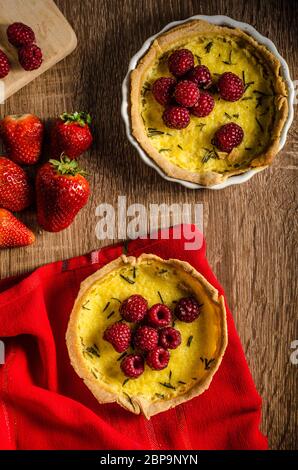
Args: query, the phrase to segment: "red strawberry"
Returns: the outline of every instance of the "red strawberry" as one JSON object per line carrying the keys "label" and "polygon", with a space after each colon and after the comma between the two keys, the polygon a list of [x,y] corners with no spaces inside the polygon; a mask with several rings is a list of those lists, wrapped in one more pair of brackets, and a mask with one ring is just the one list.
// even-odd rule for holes
{"label": "red strawberry", "polygon": [[28,176],[22,168],[7,158],[0,156],[0,206],[11,211],[21,211],[30,205],[32,201],[32,188],[30,184]]}
{"label": "red strawberry", "polygon": [[43,229],[52,232],[58,232],[68,227],[71,223],[81,208],[85,206],[88,200],[90,192],[89,185],[82,172],[78,166],[77,162],[71,160],[65,156],[59,161],[55,160],[51,160],[39,168],[36,179],[37,215],[38,222]]}
{"label": "red strawberry", "polygon": [[37,116],[30,114],[25,114],[23,115],[7,115],[0,123],[0,136],[2,137],[5,147],[7,155],[10,158],[16,163],[29,165],[34,164],[38,161],[41,151],[44,129],[44,125]]}
{"label": "red strawberry", "polygon": [[21,222],[10,212],[5,209],[0,209],[0,248],[7,248],[25,246],[32,244],[35,240],[34,234]]}
{"label": "red strawberry", "polygon": [[40,48],[36,45],[34,44],[30,44],[32,45],[26,45],[21,47],[18,52],[18,56],[20,64],[24,70],[29,71],[35,70],[39,68],[41,66],[42,62],[42,52]]}
{"label": "red strawberry", "polygon": [[26,45],[30,45],[34,43],[35,41],[35,35],[32,29],[28,26],[20,22],[15,22],[8,27],[7,32],[8,41],[14,46],[18,48],[19,47]]}
{"label": "red strawberry", "polygon": [[1,50],[0,51],[0,79],[1,79],[7,76],[10,70],[10,63],[8,58],[6,54]]}
{"label": "red strawberry", "polygon": [[83,112],[74,112],[73,114],[63,113],[55,122],[52,129],[51,138],[51,148],[53,156],[58,157],[64,152],[70,159],[75,159],[78,157],[90,147],[92,143],[92,135],[89,127],[91,123],[91,116]]}

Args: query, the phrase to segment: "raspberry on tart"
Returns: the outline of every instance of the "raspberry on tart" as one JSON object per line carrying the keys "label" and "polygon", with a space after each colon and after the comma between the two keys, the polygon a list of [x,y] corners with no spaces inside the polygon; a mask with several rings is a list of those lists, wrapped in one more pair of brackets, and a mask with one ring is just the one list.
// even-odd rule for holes
{"label": "raspberry on tart", "polygon": [[174,78],[170,77],[161,77],[155,81],[152,87],[152,92],[157,102],[162,105],[165,106],[170,104],[173,96],[174,88],[175,90],[176,81]]}
{"label": "raspberry on tart", "polygon": [[199,98],[200,93],[198,88],[194,82],[187,80],[182,80],[176,85],[174,93],[174,96],[178,104],[179,104],[184,107],[190,107],[194,106],[197,102]]}
{"label": "raspberry on tart", "polygon": [[121,370],[122,370],[126,377],[133,378],[137,378],[144,373],[144,360],[142,356],[138,354],[131,354],[124,357],[121,362]]}
{"label": "raspberry on tart", "polygon": [[176,349],[181,343],[181,336],[180,331],[172,327],[166,327],[162,329],[161,329],[159,333],[159,343],[163,348],[168,349]]}
{"label": "raspberry on tart", "polygon": [[140,350],[144,352],[147,352],[153,349],[157,346],[158,342],[158,333],[156,329],[152,327],[144,325],[144,326],[139,327],[136,331],[134,335],[134,344],[135,348]]}
{"label": "raspberry on tart", "polygon": [[[132,133],[139,145],[167,176],[177,179],[191,182],[206,186],[212,186],[223,182],[232,176],[269,165],[278,151],[282,130],[288,114],[287,93],[286,83],[282,77],[280,61],[268,49],[242,30],[211,24],[202,20],[192,20],[157,36],[130,75],[131,84],[130,95],[131,106],[129,110],[131,121]],[[236,151],[219,153],[211,141],[217,130],[229,122],[234,122],[243,129],[243,138]],[[158,79],[168,74],[177,80],[173,100],[167,102],[165,110],[161,110],[150,88]],[[195,88],[186,87],[185,81],[194,83],[199,90],[200,98],[194,103]]]}
{"label": "raspberry on tart", "polygon": [[161,347],[156,347],[155,349],[151,350],[148,354],[146,358],[146,362],[151,369],[156,370],[160,370],[165,369],[168,365],[170,358],[170,352],[165,349]]}
{"label": "raspberry on tart", "polygon": [[104,333],[103,338],[107,341],[111,343],[115,350],[119,353],[121,353],[127,350],[130,344],[131,340],[131,331],[129,327],[125,323],[121,322],[117,322],[107,328]]}
{"label": "raspberry on tart", "polygon": [[201,307],[195,298],[191,297],[186,297],[188,298],[183,298],[179,300],[175,308],[175,314],[178,319],[184,322],[190,323],[196,320],[198,317],[200,313],[200,307]]}

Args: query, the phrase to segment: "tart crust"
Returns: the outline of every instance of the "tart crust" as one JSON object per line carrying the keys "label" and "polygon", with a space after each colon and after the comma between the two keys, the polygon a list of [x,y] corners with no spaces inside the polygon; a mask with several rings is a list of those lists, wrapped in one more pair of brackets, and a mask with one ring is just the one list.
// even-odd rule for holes
{"label": "tart crust", "polygon": [[[99,403],[110,403],[115,402],[131,412],[137,414],[141,413],[148,419],[154,415],[174,407],[203,393],[209,386],[215,373],[218,369],[222,360],[228,341],[225,304],[223,296],[219,296],[218,291],[198,272],[188,263],[175,259],[164,260],[153,254],[144,254],[137,258],[131,256],[127,257],[124,255],[106,265],[82,282],[78,295],[71,313],[66,335],[66,342],[71,363],[77,373],[83,380],[86,385],[97,399]],[[131,395],[128,401],[125,392],[116,393],[101,377],[95,378],[92,374],[84,358],[81,345],[80,336],[78,329],[80,310],[85,295],[98,280],[102,279],[115,270],[129,265],[136,268],[140,263],[149,261],[154,260],[183,271],[187,273],[197,282],[217,308],[218,313],[219,331],[217,343],[215,359],[210,368],[204,377],[195,381],[185,392],[166,400],[160,399],[152,401],[145,396],[139,393],[135,396]]]}
{"label": "tart crust", "polygon": [[[145,151],[163,170],[170,177],[209,186],[221,183],[231,176],[243,173],[251,169],[262,169],[270,164],[278,151],[281,133],[288,115],[287,88],[280,74],[281,65],[277,58],[264,46],[260,44],[248,34],[239,29],[214,25],[202,20],[192,20],[182,25],[172,29],[156,38],[131,74],[130,86],[131,112],[131,126],[133,135]],[[139,105],[144,78],[159,56],[180,40],[184,41],[201,35],[206,36],[218,35],[242,38],[249,47],[253,48],[255,53],[270,67],[274,79],[273,84],[276,95],[274,101],[276,113],[271,136],[270,144],[265,152],[256,156],[246,168],[235,169],[222,173],[213,171],[199,172],[190,171],[172,163],[163,156],[151,143],[144,129],[144,125],[139,110]]]}

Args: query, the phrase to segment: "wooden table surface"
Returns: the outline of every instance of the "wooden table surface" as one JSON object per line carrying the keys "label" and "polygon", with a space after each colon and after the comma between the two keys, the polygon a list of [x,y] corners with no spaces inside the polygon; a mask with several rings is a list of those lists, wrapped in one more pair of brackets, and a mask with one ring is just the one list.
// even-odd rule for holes
{"label": "wooden table surface", "polygon": [[[173,20],[183,19],[195,14],[223,14],[252,24],[263,34],[273,40],[280,52],[288,62],[293,79],[298,78],[297,53],[297,3],[293,1],[248,1],[211,0],[207,1],[175,0],[57,0],[58,5],[78,35],[78,48],[73,54],[9,99],[0,109],[1,115],[14,113],[33,112],[45,120],[67,110],[88,110],[94,118],[95,142],[91,151],[82,158],[82,165],[88,170],[93,193],[88,206],[81,212],[72,227],[58,234],[39,232],[35,246],[28,248],[2,251],[0,255],[0,277],[23,273],[45,263],[85,253],[109,243],[98,241],[95,235],[95,207],[104,201],[116,206],[118,195],[126,195],[128,204],[139,202],[148,207],[148,203],[202,203],[204,210],[204,231],[207,241],[207,252],[209,261],[225,290],[254,380],[263,400],[262,431],[268,435],[271,449],[293,449],[298,447],[297,405],[298,401],[297,378],[297,367],[290,362],[290,343],[298,337],[297,304],[296,209],[297,170],[296,159],[298,126],[296,122],[292,125],[286,145],[270,169],[259,174],[245,184],[218,191],[205,190],[193,191],[165,181],[143,163],[127,140],[120,114],[121,86],[130,59],[147,38]],[[38,232],[33,209],[21,215],[22,220]]]}

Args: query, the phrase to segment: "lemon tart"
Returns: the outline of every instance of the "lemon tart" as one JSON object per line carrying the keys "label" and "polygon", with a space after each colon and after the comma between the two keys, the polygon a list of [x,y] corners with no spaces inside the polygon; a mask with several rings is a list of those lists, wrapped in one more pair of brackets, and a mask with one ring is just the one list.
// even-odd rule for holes
{"label": "lemon tart", "polygon": [[[132,133],[143,149],[163,170],[166,174],[172,177],[208,186],[220,183],[229,177],[253,169],[266,167],[278,152],[281,132],[288,114],[287,89],[280,72],[281,65],[277,58],[264,46],[240,29],[214,25],[202,20],[192,20],[157,37],[131,74],[131,119]],[[200,117],[200,113],[190,111],[191,118],[187,115],[182,117],[184,122],[180,129],[169,127],[163,118],[163,106],[155,99],[152,91],[154,83],[162,77],[173,77],[169,57],[178,50],[190,51],[194,59],[193,67],[204,66],[210,71],[212,79],[211,91],[213,102],[204,89],[202,96],[212,111],[208,116]],[[231,74],[243,83],[243,92],[237,101],[224,99],[225,94],[219,92],[218,83],[223,74],[228,78]],[[223,151],[215,146],[215,138],[220,128],[232,123],[233,131],[241,135],[233,151]],[[177,96],[185,96],[186,83],[180,84],[180,88],[174,97],[180,106]],[[190,104],[195,92],[189,87],[191,95],[188,96]],[[177,79],[187,81],[189,73]]]}
{"label": "lemon tart", "polygon": [[[220,365],[227,343],[226,313],[223,298],[212,285],[188,263],[173,259],[165,260],[151,254],[144,254],[137,258],[123,256],[110,263],[86,279],[82,284],[71,314],[66,336],[66,340],[71,363],[76,371],[100,403],[115,402],[135,414],[143,413],[147,418],[173,407],[203,393],[209,386],[213,376]],[[140,375],[130,378],[124,372],[122,365],[130,357],[134,357],[142,345],[136,342],[117,351],[107,339],[106,333],[114,325],[130,331],[133,337],[136,331],[152,330],[163,341],[162,345],[166,349],[164,329],[148,327],[148,317],[143,318],[139,327],[130,318],[128,323],[121,313],[127,305],[127,299],[131,297],[145,299],[150,312],[153,306],[159,305],[172,312],[170,331],[174,330],[179,340],[175,345],[168,344],[167,363],[158,369],[148,359],[152,351],[144,354],[144,365]],[[199,309],[193,319],[189,317],[195,310],[184,310],[187,318],[175,313],[179,302],[186,301],[192,298],[193,305],[198,305]],[[160,344],[155,350],[160,350]]]}

